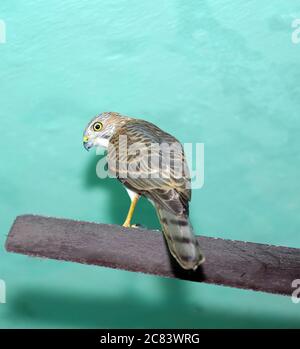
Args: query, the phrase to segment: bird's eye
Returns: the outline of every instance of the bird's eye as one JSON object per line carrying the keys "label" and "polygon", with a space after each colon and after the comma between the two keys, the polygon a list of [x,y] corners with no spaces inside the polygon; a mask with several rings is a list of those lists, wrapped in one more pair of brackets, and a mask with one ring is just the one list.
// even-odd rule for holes
{"label": "bird's eye", "polygon": [[103,126],[104,125],[100,122],[96,122],[93,126],[93,130],[96,132],[98,132],[102,130]]}

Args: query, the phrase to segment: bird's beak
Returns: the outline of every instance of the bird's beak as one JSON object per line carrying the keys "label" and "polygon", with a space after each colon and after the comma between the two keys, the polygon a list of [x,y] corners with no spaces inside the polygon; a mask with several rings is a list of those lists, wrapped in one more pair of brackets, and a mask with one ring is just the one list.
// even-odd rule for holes
{"label": "bird's beak", "polygon": [[86,135],[83,139],[83,144],[84,148],[88,151],[93,147],[93,143],[91,142],[87,136]]}

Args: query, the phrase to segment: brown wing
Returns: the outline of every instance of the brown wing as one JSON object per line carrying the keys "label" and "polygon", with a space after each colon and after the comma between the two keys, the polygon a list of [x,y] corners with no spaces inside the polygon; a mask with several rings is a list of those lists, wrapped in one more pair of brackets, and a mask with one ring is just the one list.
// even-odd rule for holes
{"label": "brown wing", "polygon": [[156,203],[176,214],[181,215],[188,212],[188,203],[191,199],[190,180],[189,173],[182,146],[177,139],[150,123],[142,120],[132,119],[122,126],[118,130],[112,137],[109,144],[107,157],[109,170],[127,187],[135,192],[145,196]]}

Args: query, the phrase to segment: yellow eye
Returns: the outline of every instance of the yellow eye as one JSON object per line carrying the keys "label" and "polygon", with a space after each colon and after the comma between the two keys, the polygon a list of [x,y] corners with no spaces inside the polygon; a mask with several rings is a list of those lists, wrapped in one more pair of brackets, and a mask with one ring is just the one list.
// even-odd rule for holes
{"label": "yellow eye", "polygon": [[93,130],[96,132],[98,132],[102,130],[103,126],[104,125],[100,122],[96,122],[93,126]]}

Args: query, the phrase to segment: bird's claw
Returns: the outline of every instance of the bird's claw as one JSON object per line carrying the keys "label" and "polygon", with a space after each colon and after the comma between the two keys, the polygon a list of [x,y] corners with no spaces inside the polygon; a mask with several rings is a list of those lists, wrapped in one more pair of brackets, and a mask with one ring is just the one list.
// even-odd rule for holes
{"label": "bird's claw", "polygon": [[133,225],[126,223],[125,222],[122,226],[126,228],[138,228],[142,226],[139,224],[131,224]]}

